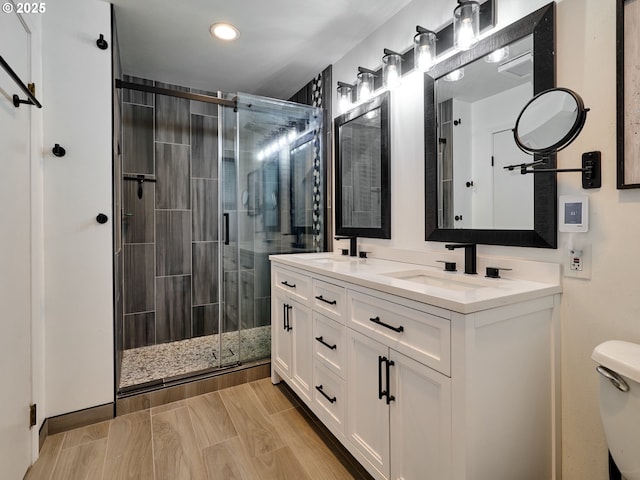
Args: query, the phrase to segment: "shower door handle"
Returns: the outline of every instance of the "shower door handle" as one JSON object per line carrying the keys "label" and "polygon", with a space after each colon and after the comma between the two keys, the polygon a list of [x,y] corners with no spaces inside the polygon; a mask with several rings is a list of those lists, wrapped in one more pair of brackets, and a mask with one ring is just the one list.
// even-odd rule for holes
{"label": "shower door handle", "polygon": [[224,242],[225,245],[229,245],[229,213],[225,213],[223,214],[224,222],[224,228],[225,234],[224,232],[225,237]]}

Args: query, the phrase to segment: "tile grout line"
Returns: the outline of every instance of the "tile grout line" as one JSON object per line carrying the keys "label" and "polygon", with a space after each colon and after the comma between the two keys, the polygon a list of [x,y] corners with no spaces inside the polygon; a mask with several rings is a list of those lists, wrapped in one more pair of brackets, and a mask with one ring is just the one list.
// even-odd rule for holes
{"label": "tile grout line", "polygon": [[101,478],[105,480],[104,478],[106,471],[107,458],[109,451],[109,444],[111,432],[112,427],[113,419],[109,421],[109,428],[107,434],[107,441],[105,447],[105,451],[102,469],[102,473]]}
{"label": "tile grout line", "polygon": [[150,434],[151,438],[150,438],[152,454],[152,465],[153,479],[155,480],[156,478],[156,474],[155,451],[155,444],[153,440],[154,440],[153,417],[151,414],[151,406],[148,410],[149,414],[150,430]]}

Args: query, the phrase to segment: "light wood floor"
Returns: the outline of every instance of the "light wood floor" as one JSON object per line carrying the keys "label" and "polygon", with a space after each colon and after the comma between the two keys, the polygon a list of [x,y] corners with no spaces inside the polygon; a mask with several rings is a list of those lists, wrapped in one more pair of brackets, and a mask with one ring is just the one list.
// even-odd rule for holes
{"label": "light wood floor", "polygon": [[307,420],[296,400],[265,378],[260,380],[154,408],[118,417],[109,421],[50,436],[45,441],[38,460],[26,476],[26,480],[112,480],[125,479],[148,480],[254,480],[305,480],[309,479],[340,480],[359,478],[351,474],[327,445]]}

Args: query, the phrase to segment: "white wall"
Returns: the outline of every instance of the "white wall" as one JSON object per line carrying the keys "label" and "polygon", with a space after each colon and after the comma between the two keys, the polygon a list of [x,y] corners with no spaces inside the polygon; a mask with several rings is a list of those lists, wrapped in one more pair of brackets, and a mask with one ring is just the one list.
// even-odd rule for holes
{"label": "white wall", "polygon": [[[96,0],[58,0],[47,4],[47,12],[43,16],[43,96],[46,100],[44,115],[44,247],[45,273],[44,277],[46,417],[53,416],[114,401],[113,358],[112,216],[111,179],[111,51],[98,49],[95,42],[100,33],[110,44],[110,4]],[[55,142],[61,144],[68,151],[65,157],[56,157],[50,152]],[[101,212],[109,216],[109,222],[103,225],[96,223],[96,215]]]}
{"label": "white wall", "polygon": [[[614,338],[640,342],[638,316],[640,309],[637,290],[640,256],[634,251],[640,235],[640,190],[616,191],[616,143],[615,2],[596,0],[562,0],[557,3],[557,85],[571,88],[580,94],[590,110],[584,130],[574,143],[557,156],[560,167],[579,167],[582,152],[597,150],[602,151],[603,185],[602,189],[582,191],[579,173],[558,174],[558,194],[584,193],[590,196],[591,224],[589,233],[575,238],[593,245],[592,280],[564,278],[561,310],[562,348],[562,467],[565,480],[600,480],[606,477],[606,447],[598,409],[598,379],[590,355],[593,348],[602,341]],[[422,79],[413,72],[403,78],[403,86],[392,94],[392,240],[367,240],[378,249],[397,248],[425,251],[443,251],[442,243],[424,242],[424,191],[423,104]],[[358,65],[374,69],[380,65],[383,47],[402,52],[410,46],[416,23],[435,30],[449,20],[455,4],[453,0],[437,3],[415,0],[334,65],[334,80],[353,82]],[[558,250],[492,246],[479,246],[479,254],[493,255],[554,262],[565,262],[568,236],[560,233]],[[497,0],[499,29],[547,4],[545,0]]]}

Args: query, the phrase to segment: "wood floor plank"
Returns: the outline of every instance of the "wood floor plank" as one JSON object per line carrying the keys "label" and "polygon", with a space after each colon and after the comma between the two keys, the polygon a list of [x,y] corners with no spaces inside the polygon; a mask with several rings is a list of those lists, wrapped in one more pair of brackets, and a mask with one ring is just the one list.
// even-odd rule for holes
{"label": "wood floor plank", "polygon": [[[271,452],[267,452],[252,459],[247,463],[253,468],[254,474],[251,479],[260,480],[312,480],[298,459],[293,453],[289,446],[283,447]],[[329,477],[317,476],[316,480],[323,480]]]}
{"label": "wood floor plank", "polygon": [[169,403],[151,408],[150,411],[151,415],[155,415],[161,413],[173,410],[180,408],[186,407],[186,400],[181,400],[175,402]]}
{"label": "wood floor plank", "polygon": [[183,480],[192,479],[197,480],[206,478],[205,469],[187,408],[180,408],[151,416],[155,474],[156,480]]}
{"label": "wood floor plank", "polygon": [[113,420],[109,434],[103,479],[108,480],[154,480],[151,432],[151,418],[148,410],[118,417]]}
{"label": "wood floor plank", "polygon": [[65,433],[61,434],[53,435],[47,437],[40,452],[39,458],[38,459],[31,468],[25,477],[25,480],[49,480],[52,472],[54,468],[63,444]]}
{"label": "wood floor plank", "polygon": [[209,480],[250,480],[250,473],[247,469],[248,466],[245,459],[250,457],[240,440],[237,436],[206,448],[202,452],[203,460],[205,464]]}
{"label": "wood floor plank", "polygon": [[294,455],[305,468],[312,478],[326,480],[342,480],[354,478],[309,424],[298,409],[291,409],[271,416],[272,423],[291,449]]}
{"label": "wood floor plank", "polygon": [[208,394],[188,399],[187,403],[191,417],[198,444],[201,449],[205,448],[228,439],[237,435],[236,430],[218,392],[214,392]]}
{"label": "wood floor plank", "polygon": [[74,447],[62,449],[50,480],[91,480],[102,479],[102,475],[107,444],[107,437],[99,440],[87,443],[84,443]]}
{"label": "wood floor plank", "polygon": [[296,406],[286,397],[278,387],[272,384],[270,378],[266,378],[249,383],[256,395],[266,410],[269,415],[292,408]]}
{"label": "wood floor plank", "polygon": [[247,384],[220,390],[220,396],[234,424],[240,438],[248,452],[254,457],[264,453],[273,451],[286,445],[268,418],[268,414],[256,396],[252,388]]}
{"label": "wood floor plank", "polygon": [[110,421],[107,421],[95,424],[68,431],[66,434],[62,449],[72,448],[82,444],[92,442],[98,440],[107,438],[110,426]]}

